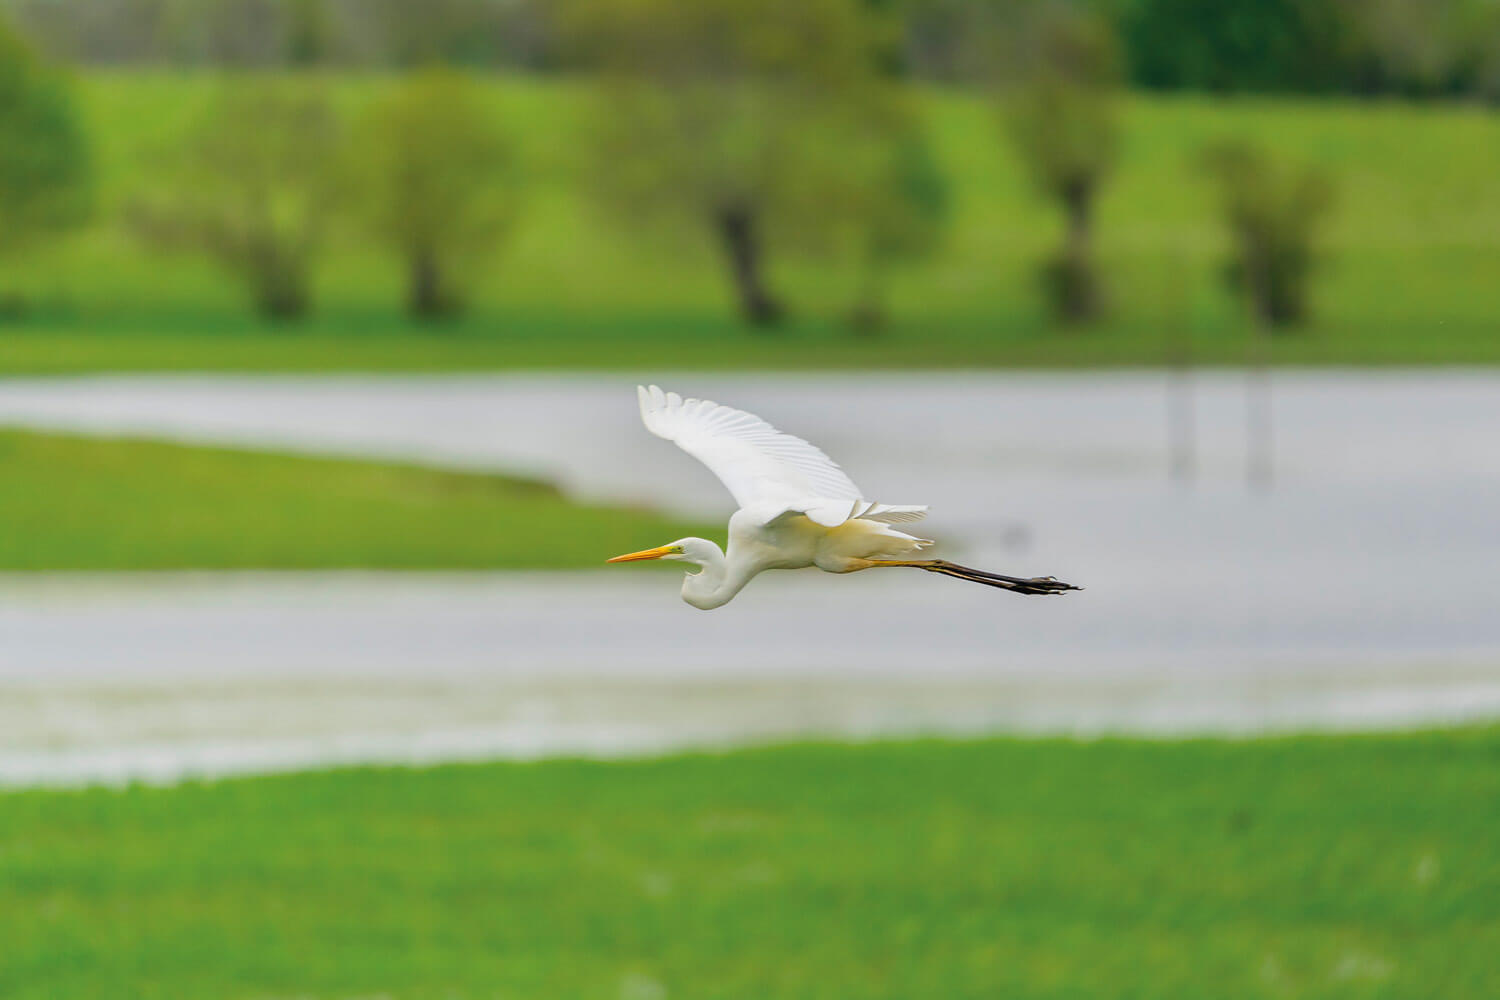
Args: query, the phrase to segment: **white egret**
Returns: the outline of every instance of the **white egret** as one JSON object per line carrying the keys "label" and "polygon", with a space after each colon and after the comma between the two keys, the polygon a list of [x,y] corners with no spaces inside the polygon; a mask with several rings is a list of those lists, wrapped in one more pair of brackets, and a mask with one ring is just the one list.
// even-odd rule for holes
{"label": "white egret", "polygon": [[681,590],[684,602],[706,611],[727,604],[754,576],[766,570],[814,567],[839,574],[881,567],[913,567],[1019,593],[1046,595],[1081,589],[1049,577],[1021,578],[983,572],[941,560],[908,558],[933,543],[893,528],[925,517],[926,505],[886,505],[868,500],[836,463],[814,445],[778,430],[752,414],[705,400],[686,399],[655,387],[638,387],[641,415],[647,429],[701,460],[725,485],[741,508],[729,519],[727,553],[711,540],[691,537],[609,559],[610,563],[649,560],[679,561],[691,565]]}

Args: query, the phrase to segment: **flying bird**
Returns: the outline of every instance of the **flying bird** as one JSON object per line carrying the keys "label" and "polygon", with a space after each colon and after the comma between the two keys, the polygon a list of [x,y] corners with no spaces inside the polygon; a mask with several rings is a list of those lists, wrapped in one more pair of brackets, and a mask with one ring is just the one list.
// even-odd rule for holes
{"label": "flying bird", "polygon": [[816,568],[839,574],[884,567],[912,567],[1022,594],[1046,595],[1081,589],[1051,577],[1021,578],[980,571],[941,560],[909,558],[933,543],[892,527],[925,518],[926,505],[889,505],[868,500],[837,464],[813,444],[778,430],[750,413],[705,400],[682,397],[654,386],[638,388],[641,415],[647,429],[702,461],[724,484],[741,508],[729,519],[727,553],[710,540],[692,537],[606,560],[611,563],[651,560],[675,561],[690,564],[682,589],[682,600],[696,608],[710,610],[727,604],[759,573],[772,569]]}

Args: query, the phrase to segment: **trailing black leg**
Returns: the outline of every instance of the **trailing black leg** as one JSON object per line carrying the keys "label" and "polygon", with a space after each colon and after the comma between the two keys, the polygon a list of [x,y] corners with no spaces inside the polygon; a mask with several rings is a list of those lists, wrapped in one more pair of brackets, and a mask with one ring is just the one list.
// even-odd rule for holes
{"label": "trailing black leg", "polygon": [[1041,595],[1053,595],[1083,588],[1059,581],[1052,577],[1021,578],[982,571],[941,560],[920,560],[900,561],[870,560],[870,566],[899,566],[916,568],[1022,594]]}

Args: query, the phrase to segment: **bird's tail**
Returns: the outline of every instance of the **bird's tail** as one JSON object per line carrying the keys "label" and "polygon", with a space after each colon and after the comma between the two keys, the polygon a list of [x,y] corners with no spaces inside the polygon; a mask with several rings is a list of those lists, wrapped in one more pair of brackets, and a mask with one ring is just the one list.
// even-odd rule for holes
{"label": "bird's tail", "polygon": [[861,509],[857,504],[852,517],[889,524],[914,522],[923,519],[928,511],[928,505],[895,505],[861,501],[861,505],[869,503]]}

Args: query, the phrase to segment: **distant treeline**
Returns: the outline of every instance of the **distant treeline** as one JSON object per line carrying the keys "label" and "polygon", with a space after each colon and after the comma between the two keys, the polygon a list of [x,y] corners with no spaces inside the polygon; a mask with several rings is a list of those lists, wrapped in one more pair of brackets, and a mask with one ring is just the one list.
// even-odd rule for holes
{"label": "distant treeline", "polygon": [[[1131,84],[1162,90],[1474,96],[1500,100],[1500,3],[1495,0],[1074,0],[1104,15],[1120,40]],[[26,0],[0,0],[27,34],[56,56],[94,65],[129,64],[256,66],[403,66],[438,61],[536,71],[574,68],[578,61],[558,27],[570,0]],[[898,12],[902,31],[892,46],[891,70],[924,79],[959,83],[982,71],[968,41],[1062,0],[865,0],[882,18]]]}
{"label": "distant treeline", "polygon": [[91,65],[151,64],[181,66],[269,67],[326,64],[353,66],[407,66],[438,61],[544,70],[556,64],[559,48],[552,15],[558,4],[544,0],[0,0],[0,11],[9,10],[13,22],[53,56]]}

